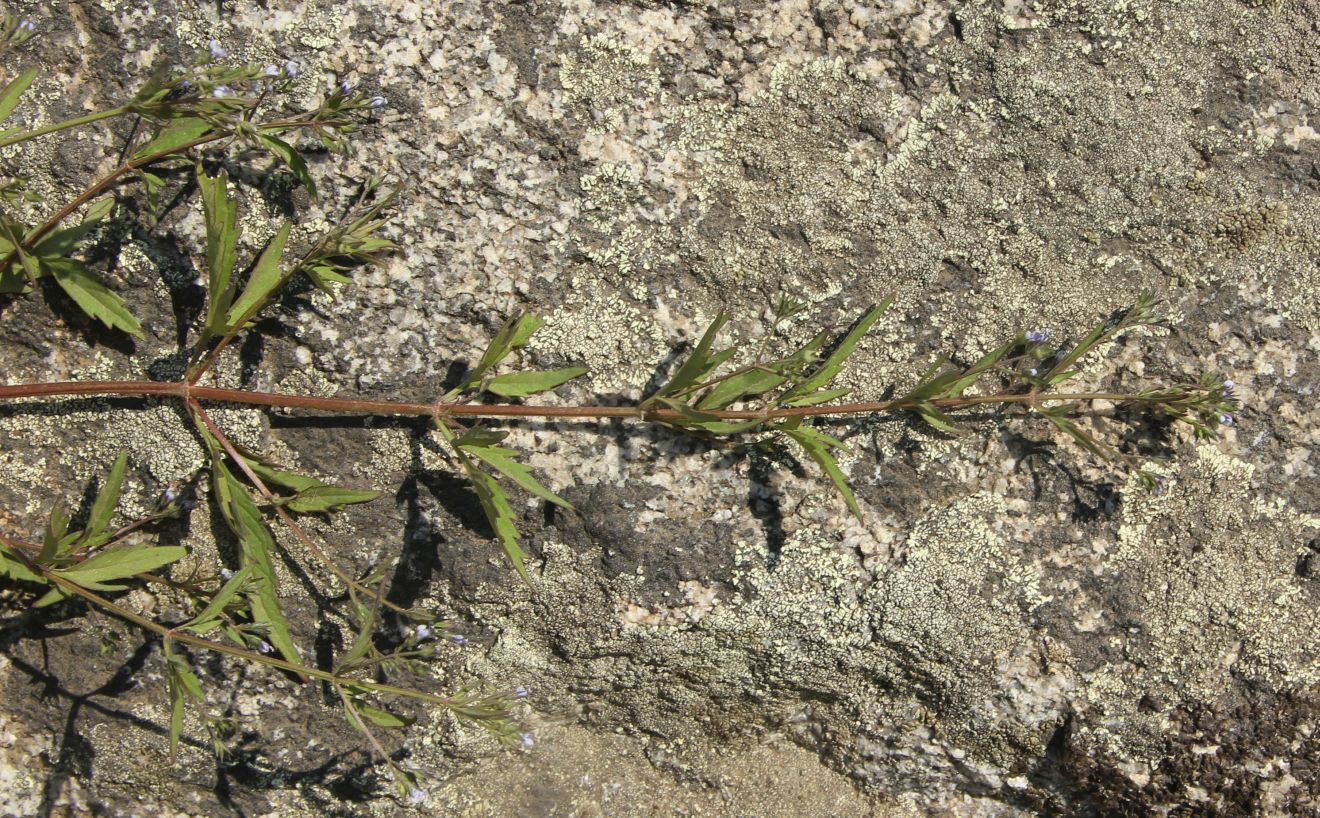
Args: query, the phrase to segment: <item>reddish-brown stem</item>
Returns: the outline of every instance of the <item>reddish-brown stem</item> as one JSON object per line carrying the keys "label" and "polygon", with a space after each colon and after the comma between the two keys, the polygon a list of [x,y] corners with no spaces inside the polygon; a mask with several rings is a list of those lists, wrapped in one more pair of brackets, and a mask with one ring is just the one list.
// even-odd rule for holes
{"label": "reddish-brown stem", "polygon": [[[461,416],[477,418],[525,418],[594,419],[627,418],[666,423],[682,422],[683,414],[673,409],[593,405],[570,406],[465,404],[445,402],[421,403],[387,400],[308,396],[191,385],[185,382],[121,381],[79,381],[0,386],[0,400],[66,396],[136,397],[155,396],[318,411],[333,413],[425,416]],[[770,420],[813,416],[852,415],[914,409],[920,404],[953,410],[988,404],[1025,404],[1034,406],[1047,401],[1139,401],[1139,395],[1104,392],[1046,394],[1000,394],[921,401],[910,399],[760,410],[702,410],[704,414],[727,420]]]}
{"label": "reddish-brown stem", "polygon": [[[103,193],[123,176],[171,155],[232,136],[230,132],[221,132],[201,137],[174,147],[125,162],[102,178],[50,217],[0,261],[0,273],[8,270],[17,258],[20,251],[29,251],[73,213],[85,204]],[[314,124],[308,121],[296,119],[266,123],[265,128],[286,128]]]}
{"label": "reddish-brown stem", "polygon": [[[346,585],[401,613],[406,612],[404,608],[386,600],[377,592],[358,582],[338,565],[293,518],[281,505],[274,505],[275,512],[302,543]],[[216,423],[194,398],[188,397],[186,401],[188,407],[223,447],[228,456],[266,500],[273,503],[277,500],[275,496],[236,449]]]}
{"label": "reddish-brown stem", "polygon": [[[111,614],[165,638],[184,643],[196,648],[212,651],[322,680],[338,686],[353,686],[379,693],[397,695],[417,699],[448,708],[457,713],[468,713],[471,709],[449,698],[388,684],[343,676],[314,667],[291,662],[272,656],[199,637],[178,629],[169,627],[127,609],[71,581],[29,558],[20,550],[10,550],[31,571],[70,594],[79,596]],[[0,543],[9,546],[11,541],[0,535]]]}

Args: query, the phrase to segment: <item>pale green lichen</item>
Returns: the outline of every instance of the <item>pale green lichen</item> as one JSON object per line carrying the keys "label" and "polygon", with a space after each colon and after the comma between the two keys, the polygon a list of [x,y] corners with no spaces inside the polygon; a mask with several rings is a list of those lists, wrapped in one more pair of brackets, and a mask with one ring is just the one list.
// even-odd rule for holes
{"label": "pale green lichen", "polygon": [[1320,527],[1320,520],[1299,515],[1280,500],[1262,500],[1252,489],[1253,466],[1201,445],[1195,459],[1170,472],[1164,494],[1146,495],[1133,485],[1125,491],[1119,545],[1112,559],[1112,567],[1135,574],[1140,581],[1141,622],[1150,644],[1141,652],[1165,683],[1197,699],[1212,701],[1231,687],[1230,676],[1244,677],[1274,689],[1294,689],[1320,682],[1320,661],[1314,649],[1320,642],[1320,625],[1303,578],[1296,573],[1297,560],[1305,553],[1305,543]]}

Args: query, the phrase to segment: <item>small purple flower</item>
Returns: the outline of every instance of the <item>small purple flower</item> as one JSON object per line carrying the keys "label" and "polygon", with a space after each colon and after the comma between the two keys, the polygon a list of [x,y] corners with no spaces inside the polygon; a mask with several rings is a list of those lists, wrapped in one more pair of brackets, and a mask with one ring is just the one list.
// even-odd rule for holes
{"label": "small purple flower", "polygon": [[375,96],[370,101],[370,107],[374,109],[384,108],[389,102],[382,96]]}
{"label": "small purple flower", "polygon": [[273,653],[275,649],[270,643],[262,639],[258,644],[257,647],[258,652],[268,655]]}
{"label": "small purple flower", "polygon": [[469,640],[461,634],[453,634],[450,638],[453,643],[460,645],[465,645],[469,643]]}
{"label": "small purple flower", "polygon": [[165,490],[163,494],[163,499],[166,505],[173,504],[178,498],[178,492],[171,488]]}
{"label": "small purple flower", "polygon": [[188,79],[183,79],[178,82],[178,87],[185,90],[193,87],[193,85]]}
{"label": "small purple flower", "polygon": [[1156,485],[1154,491],[1155,496],[1163,496],[1167,491],[1167,477],[1162,475],[1156,478]]}
{"label": "small purple flower", "polygon": [[353,91],[353,87],[351,83],[347,81],[342,81],[339,87],[340,91],[345,95],[351,94]]}
{"label": "small purple flower", "polygon": [[410,806],[419,806],[427,801],[428,796],[426,792],[420,788],[414,787],[409,792],[407,798],[407,804]]}
{"label": "small purple flower", "polygon": [[221,85],[213,89],[212,96],[218,98],[223,98],[233,96],[233,90],[228,86]]}
{"label": "small purple flower", "polygon": [[300,72],[300,68],[297,62],[293,60],[288,60],[284,65],[284,72],[287,76],[292,78],[298,76]]}
{"label": "small purple flower", "polygon": [[525,748],[532,748],[536,742],[534,734],[530,732],[525,732],[521,734],[521,742]]}
{"label": "small purple flower", "polygon": [[227,56],[229,52],[224,48],[220,44],[217,39],[210,39],[208,46],[211,56],[215,59],[221,59]]}
{"label": "small purple flower", "polygon": [[430,627],[424,624],[416,627],[415,632],[415,636],[420,642],[431,638],[434,636],[434,630]]}
{"label": "small purple flower", "polygon": [[1025,336],[1028,341],[1035,343],[1044,343],[1048,338],[1048,334],[1043,331],[1034,330],[1026,332]]}
{"label": "small purple flower", "polygon": [[19,29],[29,34],[34,33],[35,31],[35,26],[32,21],[23,19],[18,26]]}
{"label": "small purple flower", "polygon": [[265,65],[264,71],[265,75],[271,77],[279,76],[282,70],[277,66],[273,64]]}
{"label": "small purple flower", "polygon": [[1226,413],[1222,413],[1220,417],[1220,422],[1225,425],[1233,425],[1235,421],[1234,417],[1230,414]]}
{"label": "small purple flower", "polygon": [[517,686],[514,691],[514,696],[517,698],[525,698],[529,696],[529,692],[526,688],[522,686]]}
{"label": "small purple flower", "polygon": [[1029,374],[1034,377],[1038,376],[1038,369],[1033,367],[1029,370]]}
{"label": "small purple flower", "polygon": [[226,567],[221,568],[219,573],[221,578],[227,581],[231,579],[235,575],[234,571]]}

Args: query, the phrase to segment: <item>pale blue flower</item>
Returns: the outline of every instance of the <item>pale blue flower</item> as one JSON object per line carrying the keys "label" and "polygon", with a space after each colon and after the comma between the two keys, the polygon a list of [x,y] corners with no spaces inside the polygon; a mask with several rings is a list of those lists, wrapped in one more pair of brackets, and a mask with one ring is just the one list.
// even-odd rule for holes
{"label": "pale blue flower", "polygon": [[217,59],[221,59],[227,56],[229,52],[224,48],[220,44],[217,39],[211,39],[208,45],[209,51],[213,58]]}

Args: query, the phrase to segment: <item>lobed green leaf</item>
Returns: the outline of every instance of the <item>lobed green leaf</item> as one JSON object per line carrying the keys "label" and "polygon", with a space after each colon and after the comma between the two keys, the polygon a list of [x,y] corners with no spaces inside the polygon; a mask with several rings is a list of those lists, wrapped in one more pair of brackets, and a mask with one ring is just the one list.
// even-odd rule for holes
{"label": "lobed green leaf", "polygon": [[317,198],[317,189],[314,180],[309,171],[305,161],[299,152],[286,142],[268,132],[257,132],[257,138],[262,144],[289,167],[301,184],[305,187],[312,198]]}
{"label": "lobed green leaf", "polygon": [[291,511],[302,513],[311,513],[332,511],[344,505],[369,502],[379,497],[380,492],[368,490],[354,490],[325,485],[319,485],[301,491],[286,503],[285,507]]}
{"label": "lobed green leaf", "polygon": [[571,367],[554,370],[518,372],[496,376],[485,385],[486,390],[504,397],[523,397],[553,389],[569,381],[586,373],[588,369],[581,367]]}
{"label": "lobed green leaf", "polygon": [[0,542],[0,576],[6,576],[13,580],[43,584],[47,584],[47,579],[32,571],[5,545]]}
{"label": "lobed green leaf", "polygon": [[86,528],[79,542],[80,547],[89,547],[101,543],[100,537],[109,524],[118,503],[127,464],[127,452],[121,452],[117,457],[105,481],[93,503]]}
{"label": "lobed green leaf", "polygon": [[[510,449],[492,444],[490,436],[482,430],[470,430],[464,436],[456,440],[454,444],[461,452],[474,456],[512,480],[530,493],[555,504],[571,509],[572,505],[547,488],[533,477],[530,468],[514,459],[516,453]],[[495,440],[502,439],[502,434]]]}
{"label": "lobed green leaf", "polygon": [[480,469],[466,453],[465,449],[457,448],[458,456],[477,494],[484,512],[496,535],[519,574],[528,585],[532,585],[532,579],[525,565],[526,554],[519,542],[519,533],[514,522],[514,514],[507,494],[494,477]]}
{"label": "lobed green leaf", "polygon": [[224,332],[223,322],[232,302],[236,287],[233,277],[239,232],[237,224],[237,205],[228,192],[228,176],[223,170],[215,177],[206,176],[199,163],[196,173],[204,210],[207,239],[207,254],[209,281],[206,330],[213,335]]}
{"label": "lobed green leaf", "polygon": [[138,160],[159,154],[168,154],[208,134],[214,127],[209,121],[196,117],[183,116],[173,118],[157,131],[156,135],[134,154],[134,159]]}
{"label": "lobed green leaf", "polygon": [[200,635],[204,635],[222,624],[221,617],[226,608],[246,587],[253,577],[253,566],[246,566],[235,572],[211,598],[205,608],[182,627]]}
{"label": "lobed green leaf", "polygon": [[225,318],[226,330],[236,329],[239,323],[248,319],[265,304],[283,281],[283,276],[280,266],[280,260],[292,226],[292,221],[286,220],[259,257],[242,293],[233,304]]}
{"label": "lobed green leaf", "polygon": [[97,228],[113,211],[116,200],[112,197],[106,197],[93,202],[83,219],[78,225],[53,232],[33,248],[32,254],[41,257],[60,257],[67,256],[75,250],[79,242],[89,233]]}
{"label": "lobed green leaf", "polygon": [[[801,398],[826,387],[838,374],[847,358],[852,355],[860,341],[882,315],[887,311],[893,300],[892,296],[872,308],[859,320],[813,373],[786,393],[780,401],[790,401]],[[788,405],[809,405],[811,404],[791,403]]]}
{"label": "lobed green leaf", "polygon": [[102,584],[107,581],[128,578],[140,573],[149,572],[179,560],[187,554],[187,549],[181,546],[158,546],[154,547],[127,547],[104,551],[69,568],[58,571],[62,576],[84,587],[118,590]]}
{"label": "lobed green leaf", "polygon": [[140,325],[136,318],[129,312],[120,298],[101,283],[82,263],[70,258],[48,258],[41,260],[41,264],[54,278],[59,285],[87,315],[102,322],[108,328],[121,330],[136,336],[142,337]]}
{"label": "lobed green leaf", "polygon": [[716,355],[720,359],[716,363],[710,354],[710,350],[720,330],[729,320],[728,314],[720,312],[707,328],[695,349],[671,379],[643,403],[678,394],[707,377],[716,368],[734,354],[735,350],[730,349]]}
{"label": "lobed green leaf", "polygon": [[812,427],[796,424],[786,424],[780,428],[792,439],[799,444],[808,455],[830,478],[843,497],[850,511],[859,519],[863,519],[863,514],[853,492],[830,450],[837,449],[846,451],[848,447],[840,441]]}
{"label": "lobed green leaf", "polygon": [[781,385],[788,380],[785,376],[776,372],[757,368],[735,375],[717,383],[696,403],[697,408],[703,410],[716,410],[723,409],[736,402],[762,394]]}

